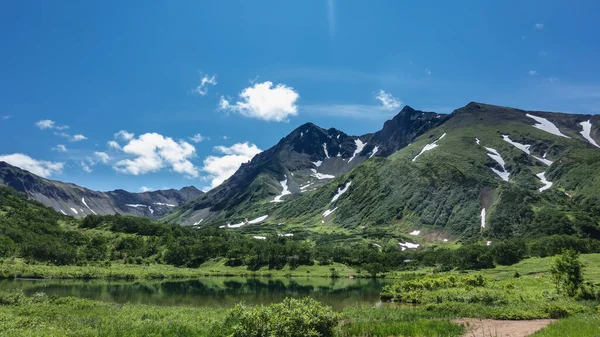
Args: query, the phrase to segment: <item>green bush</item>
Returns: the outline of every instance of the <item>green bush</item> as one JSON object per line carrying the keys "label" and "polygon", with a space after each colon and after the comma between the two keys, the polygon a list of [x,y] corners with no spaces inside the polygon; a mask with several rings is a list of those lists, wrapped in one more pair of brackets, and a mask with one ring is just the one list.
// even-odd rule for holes
{"label": "green bush", "polygon": [[286,298],[283,302],[266,306],[249,307],[241,304],[230,310],[224,322],[215,326],[212,335],[218,336],[241,337],[332,337],[340,318],[330,307],[323,306],[317,301],[310,298],[296,299]]}

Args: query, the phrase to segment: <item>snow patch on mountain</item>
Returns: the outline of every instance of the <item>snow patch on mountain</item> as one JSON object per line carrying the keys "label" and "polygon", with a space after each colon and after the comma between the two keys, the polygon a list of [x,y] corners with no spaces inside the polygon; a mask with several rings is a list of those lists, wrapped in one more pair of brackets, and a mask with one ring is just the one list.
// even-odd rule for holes
{"label": "snow patch on mountain", "polygon": [[164,203],[156,202],[155,201],[154,205],[162,206],[171,207],[175,207],[178,205]]}
{"label": "snow patch on mountain", "polygon": [[268,216],[269,215],[265,215],[249,221],[243,221],[234,225],[228,224],[225,226],[221,226],[218,228],[239,228],[246,225],[251,224],[256,224],[261,222],[265,220]]}
{"label": "snow patch on mountain", "polygon": [[413,163],[419,156],[421,156],[424,152],[429,151],[437,147],[438,146],[437,142],[446,136],[446,133],[445,133],[432,143],[428,144],[423,148],[419,154],[412,159]]}
{"label": "snow patch on mountain", "polygon": [[287,175],[286,177],[285,175],[286,179],[282,181],[280,181],[280,183],[283,189],[280,195],[276,196],[271,202],[282,202],[284,201],[280,199],[286,195],[292,194],[291,193],[289,190],[287,183],[288,182]]}
{"label": "snow patch on mountain", "polygon": [[72,212],[76,215],[78,214],[77,210],[74,208],[70,208]]}
{"label": "snow patch on mountain", "polygon": [[571,138],[570,137],[565,135],[560,131],[557,126],[545,118],[540,117],[529,114],[526,114],[526,116],[535,120],[539,123],[532,126],[543,131],[559,136],[567,138]]}
{"label": "snow patch on mountain", "polygon": [[148,208],[151,214],[155,213],[154,212],[154,210],[150,207],[152,206],[148,206]]}
{"label": "snow patch on mountain", "polygon": [[524,152],[529,155],[531,154],[530,149],[531,145],[522,144],[514,141],[510,139],[511,138],[507,135],[502,135],[503,139],[503,140],[507,142]]}
{"label": "snow patch on mountain", "polygon": [[399,243],[400,247],[401,245],[401,250],[404,251],[407,249],[415,249],[419,247],[420,245],[418,244],[407,242],[403,243]]}
{"label": "snow patch on mountain", "polygon": [[97,215],[97,213],[89,207],[85,201],[85,199],[86,198],[82,197],[82,202],[87,209],[88,207],[88,211],[89,210],[95,215]]}
{"label": "snow patch on mountain", "polygon": [[324,142],[323,147],[326,158],[330,158],[327,148],[326,142],[325,144]]}
{"label": "snow patch on mountain", "polygon": [[476,144],[479,145],[480,145],[480,139],[476,137],[475,140],[476,140]]}
{"label": "snow patch on mountain", "polygon": [[61,209],[60,212],[64,215],[68,215]]}
{"label": "snow patch on mountain", "polygon": [[373,157],[378,152],[379,148],[378,146],[375,146],[372,151],[369,157],[369,159]]}
{"label": "snow patch on mountain", "polygon": [[545,173],[547,172],[542,172],[536,175],[541,181],[541,182],[545,185],[538,189],[539,192],[543,192],[545,190],[549,189],[553,184],[553,183],[547,180],[545,176]]}
{"label": "snow patch on mountain", "polygon": [[553,162],[547,159],[545,159],[545,155],[544,154],[544,158],[540,158],[540,157],[532,155],[532,157],[548,166],[551,166]]}
{"label": "snow patch on mountain", "polygon": [[353,155],[348,161],[349,162],[353,160],[356,156],[357,154],[361,153],[364,148],[367,144],[368,143],[363,143],[360,139],[356,139],[355,141],[356,149]]}
{"label": "snow patch on mountain", "polygon": [[495,168],[491,168],[491,170],[499,176],[505,181],[509,181],[510,173],[506,170],[505,166],[505,162],[498,152],[498,151],[492,148],[486,147],[485,148],[489,152],[491,152],[486,154],[493,159],[501,166],[502,170],[502,171],[498,170]]}
{"label": "snow patch on mountain", "polygon": [[285,234],[278,234],[278,236],[283,237],[292,237],[295,235],[291,233],[287,233]]}
{"label": "snow patch on mountain", "polygon": [[349,188],[352,182],[353,181],[349,181],[343,188],[339,188],[338,187],[337,192],[333,197],[331,201],[331,203],[332,203],[339,199],[340,196],[346,192]]}
{"label": "snow patch on mountain", "polygon": [[266,237],[264,236],[253,236],[254,239],[262,240],[266,240]]}
{"label": "snow patch on mountain", "polygon": [[145,208],[149,206],[141,204],[125,204],[125,206],[136,208],[141,207]]}
{"label": "snow patch on mountain", "polygon": [[317,162],[313,162],[311,163],[317,167],[320,167],[322,165],[323,161],[315,161]]}
{"label": "snow patch on mountain", "polygon": [[205,219],[200,219],[200,220],[196,222],[191,226],[197,226],[202,223],[202,221]]}
{"label": "snow patch on mountain", "polygon": [[593,145],[596,147],[600,148],[600,146],[591,136],[591,131],[592,125],[590,120],[586,121],[579,124],[581,125],[583,130],[580,132],[583,136],[585,138]]}
{"label": "snow patch on mountain", "polygon": [[324,213],[323,211],[323,215],[322,213],[323,217],[326,217],[333,213],[338,207],[334,208],[333,210],[329,209],[327,209]]}
{"label": "snow patch on mountain", "polygon": [[409,235],[418,236],[420,234],[420,230],[415,230],[411,232],[410,231]]}
{"label": "snow patch on mountain", "polygon": [[486,209],[484,208],[482,208],[481,213],[481,227],[484,228],[485,228],[486,224]]}
{"label": "snow patch on mountain", "polygon": [[314,172],[310,175],[313,177],[320,180],[323,179],[332,179],[336,177],[333,175],[325,174],[317,172],[317,170],[315,169],[311,169],[312,172]]}
{"label": "snow patch on mountain", "polygon": [[249,221],[248,224],[256,224],[262,222],[268,218],[268,215],[264,215],[264,216],[259,217],[255,219]]}

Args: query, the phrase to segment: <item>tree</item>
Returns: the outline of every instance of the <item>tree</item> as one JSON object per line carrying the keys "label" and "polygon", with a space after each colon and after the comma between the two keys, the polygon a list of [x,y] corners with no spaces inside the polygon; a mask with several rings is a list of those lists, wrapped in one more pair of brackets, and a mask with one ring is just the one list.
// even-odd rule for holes
{"label": "tree", "polygon": [[556,256],[553,262],[550,270],[552,278],[557,287],[557,291],[565,294],[571,297],[575,296],[577,290],[581,288],[584,280],[583,275],[584,266],[579,259],[579,253],[573,250],[564,250],[562,254]]}

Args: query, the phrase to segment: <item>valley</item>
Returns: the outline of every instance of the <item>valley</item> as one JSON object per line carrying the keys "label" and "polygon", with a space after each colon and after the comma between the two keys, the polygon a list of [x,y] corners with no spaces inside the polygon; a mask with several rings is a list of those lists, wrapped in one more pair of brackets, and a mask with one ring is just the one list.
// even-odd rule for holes
{"label": "valley", "polygon": [[[92,191],[76,185],[46,179],[4,162],[0,167],[0,221],[0,317],[9,323],[0,326],[0,334],[11,332],[17,335],[69,330],[83,336],[99,329],[101,335],[116,335],[115,326],[125,335],[177,335],[212,336],[231,333],[232,328],[246,329],[245,315],[266,315],[282,305],[291,310],[310,310],[339,336],[393,335],[458,336],[470,333],[463,318],[507,320],[559,319],[534,335],[549,336],[582,320],[596,327],[600,297],[600,179],[600,120],[597,116],[528,111],[473,102],[446,115],[404,108],[375,133],[352,137],[336,129],[325,129],[307,122],[241,167],[222,184],[204,193],[194,187],[140,193]],[[555,265],[563,260],[581,268],[581,278],[570,292],[562,288]],[[19,325],[24,313],[34,311],[35,324]],[[50,321],[48,312],[57,308],[64,314],[60,321]],[[107,324],[116,314],[110,303],[118,303],[123,319]],[[584,327],[576,336],[594,336]],[[89,309],[87,314],[75,311],[75,306]],[[96,323],[77,323],[93,316]],[[319,301],[294,300],[307,296]],[[246,298],[248,307],[236,304]]]}

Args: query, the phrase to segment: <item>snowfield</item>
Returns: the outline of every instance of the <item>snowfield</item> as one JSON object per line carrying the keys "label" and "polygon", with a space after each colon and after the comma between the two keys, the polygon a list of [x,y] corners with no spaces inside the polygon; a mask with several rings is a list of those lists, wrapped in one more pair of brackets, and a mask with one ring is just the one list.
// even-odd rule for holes
{"label": "snowfield", "polygon": [[76,215],[78,214],[77,210],[74,208],[70,208],[72,212]]}
{"label": "snowfield", "polygon": [[531,145],[527,145],[512,141],[508,135],[502,135],[504,141],[505,141],[511,144],[522,151],[529,155],[531,154],[530,149]]}
{"label": "snowfield", "polygon": [[427,144],[421,151],[421,152],[412,159],[413,162],[417,160],[416,159],[424,153],[424,152],[429,151],[437,147],[438,146],[437,142],[446,136],[446,133],[444,133],[436,140],[432,143],[431,144]]}
{"label": "snowfield", "polygon": [[486,224],[486,209],[484,208],[482,208],[481,213],[481,227],[484,228],[485,228]]}
{"label": "snowfield", "polygon": [[478,145],[480,145],[480,141],[479,138],[475,138],[477,146]]}
{"label": "snowfield", "polygon": [[326,217],[333,213],[338,207],[334,208],[333,210],[329,209],[328,209],[325,211],[324,211],[322,215],[324,216],[322,217]]}
{"label": "snowfield", "polygon": [[292,237],[295,235],[291,233],[287,233],[285,234],[278,234],[278,236],[283,237]]}
{"label": "snowfield", "polygon": [[255,219],[249,221],[248,224],[256,224],[262,222],[267,219],[268,215],[264,215],[264,216],[259,217]]}
{"label": "snowfield", "polygon": [[202,224],[203,219],[198,220],[200,221],[195,222],[192,226],[198,226],[201,222]]}
{"label": "snowfield", "polygon": [[68,215],[61,209],[60,212],[64,215]]}
{"label": "snowfield", "polygon": [[154,212],[154,210],[150,207],[152,206],[148,206],[148,208],[151,214],[155,213]]}
{"label": "snowfield", "polygon": [[347,191],[350,186],[352,182],[353,181],[349,181],[344,187],[345,188],[338,188],[337,191],[336,195],[332,198],[331,203],[332,203],[339,199],[339,197]]}
{"label": "snowfield", "polygon": [[140,204],[127,204],[124,206],[132,207],[134,208],[141,207],[145,208],[149,206],[141,204]]}
{"label": "snowfield", "polygon": [[526,114],[526,116],[531,118],[537,121],[539,123],[532,126],[546,132],[559,136],[567,138],[571,138],[561,133],[561,132],[555,124],[544,118],[536,116],[530,114]]}
{"label": "snowfield", "polygon": [[545,153],[543,158],[541,158],[536,156],[532,156],[532,157],[548,166],[550,166],[554,163],[546,158],[546,154]]}
{"label": "snowfield", "polygon": [[313,163],[316,167],[320,167],[323,162],[324,161],[315,161],[317,162],[312,162],[312,165]]}
{"label": "snowfield", "polygon": [[287,176],[285,176],[286,178],[285,180],[281,181],[280,182],[281,185],[283,190],[282,190],[281,194],[275,197],[271,202],[282,202],[284,201],[280,199],[286,195],[292,194],[291,193],[289,190],[287,183],[288,181]]}
{"label": "snowfield", "polygon": [[239,228],[248,224],[256,224],[261,222],[265,220],[268,216],[269,215],[265,215],[252,220],[251,220],[246,223],[245,221],[235,224],[234,225],[228,224],[225,226],[221,226],[218,228]]}
{"label": "snowfield", "polygon": [[553,184],[553,183],[547,180],[545,176],[545,173],[547,172],[543,172],[536,175],[541,181],[541,182],[545,185],[538,189],[539,192],[543,192],[545,190],[549,189]]}
{"label": "snowfield", "polygon": [[356,149],[353,155],[348,161],[349,162],[351,162],[356,156],[358,154],[362,151],[367,144],[368,143],[363,143],[360,139],[356,139],[355,141]]}
{"label": "snowfield", "polygon": [[591,129],[592,125],[590,120],[586,121],[579,124],[581,125],[583,130],[580,132],[583,136],[585,138],[593,145],[596,147],[600,148],[600,146],[591,136]]}
{"label": "snowfield", "polygon": [[312,169],[310,170],[314,173],[310,175],[315,178],[320,180],[323,179],[332,179],[336,177],[333,175],[325,174],[317,172],[317,170],[316,169]]}
{"label": "snowfield", "polygon": [[499,176],[505,181],[509,182],[510,173],[506,170],[505,166],[505,162],[498,152],[498,151],[492,148],[486,147],[485,148],[489,153],[486,154],[493,159],[502,167],[502,171],[500,171],[494,168],[490,169]]}

